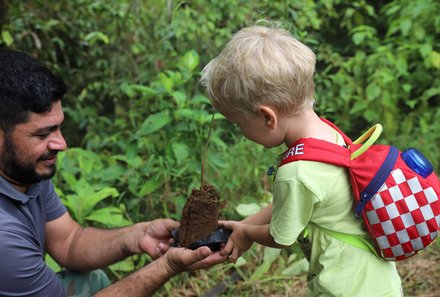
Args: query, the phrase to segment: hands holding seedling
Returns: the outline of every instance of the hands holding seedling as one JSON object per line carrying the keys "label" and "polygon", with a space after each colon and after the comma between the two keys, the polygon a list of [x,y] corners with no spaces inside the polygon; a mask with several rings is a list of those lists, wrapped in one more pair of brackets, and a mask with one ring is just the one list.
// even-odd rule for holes
{"label": "hands holding seedling", "polygon": [[247,232],[252,225],[249,225],[241,222],[231,221],[220,221],[219,223],[226,229],[233,230],[226,245],[220,252],[220,255],[225,256],[229,256],[229,260],[234,263],[235,263],[240,256],[247,250],[251,247],[254,241],[247,238]]}
{"label": "hands holding seedling", "polygon": [[178,227],[179,223],[173,220],[169,219],[157,219],[150,222],[145,223],[143,232],[142,236],[139,241],[139,247],[141,251],[145,252],[154,259],[163,255],[169,249],[170,245],[170,237],[171,230]]}
{"label": "hands holding seedling", "polygon": [[186,270],[192,270],[210,267],[216,264],[221,263],[227,260],[229,254],[223,255],[211,251],[209,247],[201,247],[194,250],[182,248],[171,247],[171,231],[179,226],[179,222],[169,219],[159,219],[146,223],[143,235],[139,243],[140,249],[145,252],[154,259],[163,256],[162,261],[166,269],[172,273],[177,273]]}

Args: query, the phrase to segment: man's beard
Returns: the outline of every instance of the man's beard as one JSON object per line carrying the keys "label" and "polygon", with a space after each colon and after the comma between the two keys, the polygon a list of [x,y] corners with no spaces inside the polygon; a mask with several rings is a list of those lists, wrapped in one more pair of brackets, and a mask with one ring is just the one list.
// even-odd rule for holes
{"label": "man's beard", "polygon": [[41,174],[36,173],[36,167],[37,161],[45,160],[51,158],[58,153],[55,151],[49,151],[47,154],[43,155],[34,163],[28,162],[27,164],[24,160],[20,160],[10,136],[5,137],[3,152],[2,150],[0,158],[0,163],[3,168],[3,174],[9,179],[18,183],[28,185],[40,182],[41,181],[52,178],[55,174],[56,170],[55,164],[51,166],[51,169],[49,173]]}

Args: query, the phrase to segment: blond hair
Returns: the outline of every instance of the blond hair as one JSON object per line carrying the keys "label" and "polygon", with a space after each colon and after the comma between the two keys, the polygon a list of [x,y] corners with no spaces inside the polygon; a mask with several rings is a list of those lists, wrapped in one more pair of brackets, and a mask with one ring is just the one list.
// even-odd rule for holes
{"label": "blond hair", "polygon": [[236,33],[219,55],[204,67],[201,80],[202,85],[206,87],[207,94],[215,106],[220,106],[231,111],[242,112],[256,112],[258,105],[269,105],[282,114],[292,114],[300,112],[305,108],[313,106],[314,98],[314,88],[313,75],[315,71],[315,56],[312,50],[294,38],[287,30],[262,26],[252,26],[242,29]]}

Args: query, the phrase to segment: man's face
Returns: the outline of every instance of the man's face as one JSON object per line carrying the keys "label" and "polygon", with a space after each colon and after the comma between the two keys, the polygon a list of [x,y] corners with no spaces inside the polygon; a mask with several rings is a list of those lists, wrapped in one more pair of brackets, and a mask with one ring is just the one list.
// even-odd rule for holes
{"label": "man's face", "polygon": [[0,175],[16,185],[23,186],[29,185],[52,177],[55,173],[56,154],[60,151],[66,150],[67,146],[60,129],[64,116],[61,105],[61,101],[54,103],[50,112],[42,114],[31,113],[28,121],[25,123],[18,124],[10,135],[3,133],[0,136]]}

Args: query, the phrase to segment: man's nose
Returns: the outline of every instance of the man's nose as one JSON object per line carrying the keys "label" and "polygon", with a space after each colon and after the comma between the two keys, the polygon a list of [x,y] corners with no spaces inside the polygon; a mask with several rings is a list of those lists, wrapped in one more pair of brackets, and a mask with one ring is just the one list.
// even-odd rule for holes
{"label": "man's nose", "polygon": [[55,131],[54,135],[53,136],[50,140],[48,144],[48,149],[51,150],[59,151],[63,151],[67,149],[67,144],[61,132],[62,131]]}

